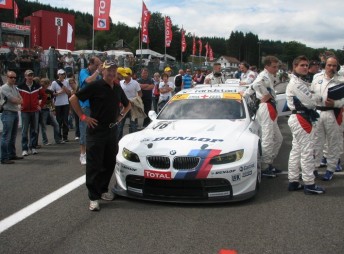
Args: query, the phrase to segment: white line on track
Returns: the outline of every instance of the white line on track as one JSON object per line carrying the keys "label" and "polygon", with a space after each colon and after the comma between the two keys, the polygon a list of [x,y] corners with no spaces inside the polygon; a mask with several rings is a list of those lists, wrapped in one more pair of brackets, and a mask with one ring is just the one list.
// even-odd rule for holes
{"label": "white line on track", "polygon": [[70,183],[51,193],[32,204],[26,207],[4,219],[0,221],[0,234],[9,228],[33,214],[48,205],[65,195],[77,188],[81,185],[85,183],[86,179],[85,180],[85,175],[83,175]]}
{"label": "white line on track", "polygon": [[[85,183],[86,179],[85,178],[85,174],[72,182],[66,185],[28,206],[19,211],[0,221],[0,234],[6,230],[11,227],[33,214],[48,205],[65,195],[77,188],[81,185]],[[344,175],[344,172],[336,172],[335,175]],[[283,176],[289,173],[286,171],[282,171]]]}

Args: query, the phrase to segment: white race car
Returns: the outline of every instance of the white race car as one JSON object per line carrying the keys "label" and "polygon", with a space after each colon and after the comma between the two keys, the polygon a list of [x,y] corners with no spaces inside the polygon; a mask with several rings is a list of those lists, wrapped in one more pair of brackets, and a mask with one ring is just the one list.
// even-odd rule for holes
{"label": "white race car", "polygon": [[149,114],[152,121],[150,125],[141,131],[124,136],[119,143],[119,150],[115,169],[116,183],[114,191],[117,195],[140,199],[157,201],[198,203],[207,202],[227,202],[251,198],[256,194],[261,180],[261,150],[259,134],[260,128],[258,123],[245,101],[238,91],[238,87],[224,84],[220,85],[200,85],[195,88],[183,90],[174,96],[165,106],[157,116],[153,110]]}

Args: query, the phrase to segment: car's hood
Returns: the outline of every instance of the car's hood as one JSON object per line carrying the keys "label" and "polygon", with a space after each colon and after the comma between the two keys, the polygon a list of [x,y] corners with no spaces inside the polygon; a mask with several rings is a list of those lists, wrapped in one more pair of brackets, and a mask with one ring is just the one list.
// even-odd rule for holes
{"label": "car's hood", "polygon": [[132,151],[134,151],[140,155],[166,155],[174,153],[177,155],[187,155],[193,150],[215,149],[227,151],[238,144],[241,136],[247,129],[247,123],[245,119],[241,120],[189,120],[167,121],[154,121],[146,128],[139,132],[124,136],[120,144]]}

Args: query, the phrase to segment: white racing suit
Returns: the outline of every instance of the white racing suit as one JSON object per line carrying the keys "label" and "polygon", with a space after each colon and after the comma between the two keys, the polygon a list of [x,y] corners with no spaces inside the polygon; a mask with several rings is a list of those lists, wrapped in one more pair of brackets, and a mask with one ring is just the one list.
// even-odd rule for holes
{"label": "white racing suit", "polygon": [[313,172],[315,168],[314,151],[315,147],[314,138],[315,129],[313,125],[318,115],[315,110],[316,104],[316,100],[320,100],[320,98],[310,93],[310,84],[297,77],[293,73],[286,89],[286,97],[288,106],[292,112],[292,114],[289,118],[288,123],[293,137],[292,146],[290,153],[288,165],[288,176],[289,182],[299,182],[300,165],[302,170],[302,178],[305,185],[313,185],[315,177]]}
{"label": "white racing suit", "polygon": [[204,84],[213,84],[211,85],[218,84],[223,84],[225,83],[225,79],[222,74],[222,72],[220,76],[216,77],[213,72],[209,74],[205,77],[205,78]]}
{"label": "white racing suit", "polygon": [[256,75],[253,71],[249,70],[248,69],[246,73],[242,73],[240,79],[241,82],[245,82],[245,85],[250,85],[248,84],[254,83],[252,82],[256,79]]}
{"label": "white racing suit", "polygon": [[341,126],[343,114],[342,114],[344,103],[344,98],[339,100],[335,100],[334,107],[330,108],[325,106],[325,102],[327,98],[328,88],[333,87],[339,84],[344,82],[343,76],[336,74],[331,78],[327,77],[326,73],[321,73],[314,78],[311,86],[311,90],[317,95],[321,97],[321,101],[317,103],[317,109],[320,117],[316,124],[315,141],[315,159],[316,167],[320,167],[320,162],[323,155],[323,148],[326,140],[327,142],[327,171],[335,172],[337,162],[340,157],[341,149],[343,140],[342,135]]}
{"label": "white racing suit", "polygon": [[275,82],[275,76],[271,74],[265,69],[258,76],[248,89],[246,90],[244,95],[250,91],[254,90],[256,94],[256,97],[260,100],[266,95],[270,94],[274,99],[267,102],[260,102],[257,112],[257,119],[261,127],[262,162],[263,169],[265,169],[268,165],[273,163],[273,161],[277,156],[279,152],[283,139],[282,135],[279,128],[277,121],[278,115],[276,107],[276,100],[275,102],[276,95],[274,91],[273,86]]}

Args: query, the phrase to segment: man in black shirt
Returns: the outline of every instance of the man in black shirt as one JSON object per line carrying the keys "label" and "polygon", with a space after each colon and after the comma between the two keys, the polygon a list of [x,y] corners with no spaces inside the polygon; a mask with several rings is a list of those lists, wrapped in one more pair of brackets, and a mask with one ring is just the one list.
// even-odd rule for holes
{"label": "man in black shirt", "polygon": [[182,79],[184,75],[184,70],[182,69],[180,69],[178,74],[176,75],[174,79],[175,85],[175,93],[179,93],[177,92],[181,91]]}
{"label": "man in black shirt", "polygon": [[[86,167],[86,185],[88,189],[88,194],[90,201],[89,210],[96,211],[100,210],[99,203],[99,199],[107,200],[111,200],[115,197],[110,191],[108,194],[108,186],[113,173],[116,162],[116,156],[118,151],[117,128],[118,123],[125,115],[129,111],[131,107],[130,103],[121,87],[117,85],[113,82],[116,77],[117,70],[117,66],[114,62],[106,61],[102,67],[102,79],[91,82],[91,85],[86,86],[70,98],[70,103],[81,121],[87,122],[87,130],[86,153],[87,162]],[[90,103],[90,118],[83,113],[78,100],[84,101],[88,99]],[[124,105],[122,111],[120,111],[120,104]]]}
{"label": "man in black shirt", "polygon": [[143,127],[147,127],[148,126],[150,122],[150,118],[148,116],[148,112],[152,109],[152,91],[154,87],[154,83],[153,79],[149,77],[149,72],[147,68],[143,68],[141,72],[141,78],[140,78],[137,80],[140,85],[142,93],[142,99],[144,106],[144,111],[147,116],[145,119],[144,117],[143,126]]}

